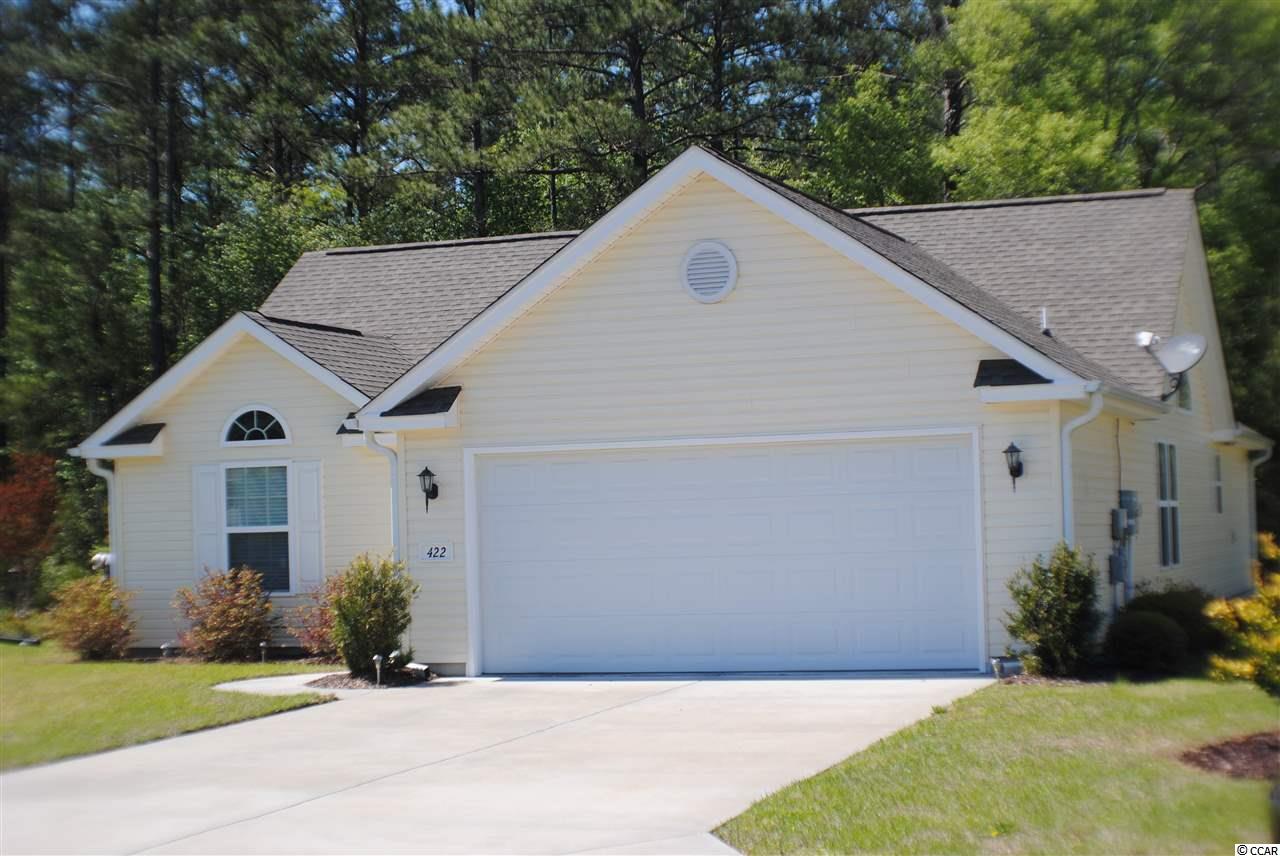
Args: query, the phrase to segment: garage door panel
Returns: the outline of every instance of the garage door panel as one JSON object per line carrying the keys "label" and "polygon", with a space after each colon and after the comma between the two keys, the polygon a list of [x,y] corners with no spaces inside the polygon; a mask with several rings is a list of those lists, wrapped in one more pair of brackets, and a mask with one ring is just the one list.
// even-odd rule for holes
{"label": "garage door panel", "polygon": [[479,534],[483,668],[489,672],[973,668],[978,660],[978,610],[971,451],[966,437],[909,440],[552,453],[478,458]]}

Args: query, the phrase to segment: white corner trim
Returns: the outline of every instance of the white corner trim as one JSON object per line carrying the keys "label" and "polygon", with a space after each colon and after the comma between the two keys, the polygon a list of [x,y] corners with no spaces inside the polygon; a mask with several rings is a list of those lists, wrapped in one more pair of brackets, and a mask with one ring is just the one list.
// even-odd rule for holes
{"label": "white corner trim", "polygon": [[467,621],[467,644],[466,677],[483,675],[483,645],[479,542],[479,508],[476,457],[516,454],[713,446],[727,446],[939,437],[965,437],[969,439],[974,468],[975,558],[979,598],[976,669],[985,673],[988,668],[986,630],[987,612],[981,454],[981,429],[974,425],[875,429],[860,431],[792,434],[746,435],[593,441],[527,445],[471,446],[463,447],[465,578]]}
{"label": "white corner trim", "polygon": [[877,275],[997,349],[1052,381],[1081,381],[1078,376],[836,228],[710,154],[695,147],[684,152],[452,336],[371,401],[361,410],[375,413],[392,408],[397,403],[443,377],[608,246],[623,231],[699,174],[709,175]]}
{"label": "white corner trim", "polygon": [[[293,434],[285,418],[273,408],[265,404],[259,403],[249,403],[236,408],[224,423],[219,436],[219,442],[222,447],[239,448],[262,446],[271,446],[288,445],[292,443]],[[280,425],[284,431],[286,438],[278,440],[249,440],[233,442],[226,439],[227,434],[235,420],[244,414],[253,411],[262,411],[273,417]]]}
{"label": "white corner trim", "polygon": [[362,406],[369,398],[241,312],[237,313],[169,369],[87,438],[81,447],[95,449],[129,426],[146,411],[171,397],[197,376],[204,367],[222,354],[244,335],[251,336],[356,406]]}

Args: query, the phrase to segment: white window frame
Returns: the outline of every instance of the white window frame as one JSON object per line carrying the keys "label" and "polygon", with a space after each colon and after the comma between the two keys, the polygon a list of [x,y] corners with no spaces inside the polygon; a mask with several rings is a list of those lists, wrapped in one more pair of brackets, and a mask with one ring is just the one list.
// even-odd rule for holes
{"label": "white window frame", "polygon": [[[1162,569],[1172,569],[1181,566],[1181,524],[1180,491],[1177,463],[1177,445],[1163,439],[1156,443],[1157,459],[1156,486],[1158,524],[1156,528],[1159,541],[1157,545],[1159,564]],[[1166,528],[1166,518],[1170,522]]]}
{"label": "white window frame", "polygon": [[1213,483],[1215,512],[1219,514],[1224,514],[1224,492],[1222,455],[1219,453],[1215,453],[1214,458],[1214,478]]}
{"label": "white window frame", "polygon": [[[224,423],[219,438],[221,447],[232,448],[240,448],[287,445],[292,443],[292,433],[287,422],[279,412],[267,405],[254,403],[238,407]],[[228,432],[237,419],[251,411],[262,411],[273,417],[280,425],[286,436],[282,439],[231,441],[227,439]]]}
{"label": "white window frame", "polygon": [[[290,595],[299,591],[299,580],[297,530],[296,494],[293,462],[289,460],[262,459],[225,462],[220,463],[220,483],[219,487],[220,505],[218,513],[220,533],[221,566],[229,570],[229,535],[234,534],[245,534],[275,532],[284,532],[288,533],[289,589],[267,591],[271,595]],[[286,471],[286,503],[287,523],[283,526],[230,526],[227,521],[227,509],[226,482],[228,469],[283,467]]]}

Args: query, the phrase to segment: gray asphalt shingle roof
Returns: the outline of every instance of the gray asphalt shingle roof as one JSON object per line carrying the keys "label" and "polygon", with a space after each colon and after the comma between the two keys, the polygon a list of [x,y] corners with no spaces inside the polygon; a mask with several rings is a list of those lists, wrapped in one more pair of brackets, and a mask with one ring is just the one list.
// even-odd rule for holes
{"label": "gray asphalt shingle roof", "polygon": [[247,316],[363,393],[371,397],[384,389],[416,362],[403,352],[390,338],[365,335],[359,331],[288,319],[275,318],[262,313],[249,311]]}
{"label": "gray asphalt shingle roof", "polygon": [[[1171,334],[1187,237],[1195,215],[1191,191],[1142,191],[1035,199],[841,211],[720,156],[709,153],[856,240],[1038,352],[1081,377],[1154,399],[1165,379],[1154,359],[1133,344],[1133,334],[1140,329]],[[377,394],[574,239],[574,231],[454,241],[328,250],[304,254],[256,313],[246,314],[369,396]],[[1040,306],[1048,307],[1052,337],[1041,332],[1038,321]]]}
{"label": "gray asphalt shingle roof", "polygon": [[440,344],[571,240],[578,233],[564,232],[459,241],[326,250],[304,254],[259,309],[264,314],[280,318],[296,319],[358,330],[366,335],[386,337],[416,362]]}
{"label": "gray asphalt shingle roof", "polygon": [[1103,365],[1149,398],[1160,395],[1166,376],[1156,361],[1134,343],[1134,333],[1145,329],[1167,337],[1173,333],[1182,267],[1195,212],[1193,190],[1148,190],[1018,200],[853,210],[858,219],[891,231],[938,258],[1025,318],[1038,319],[1040,307],[1047,308],[1052,333],[1088,358]]}

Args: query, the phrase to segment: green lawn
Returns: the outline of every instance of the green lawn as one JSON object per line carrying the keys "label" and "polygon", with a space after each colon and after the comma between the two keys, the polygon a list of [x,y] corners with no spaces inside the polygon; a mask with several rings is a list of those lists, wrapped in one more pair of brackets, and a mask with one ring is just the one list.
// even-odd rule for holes
{"label": "green lawn", "polygon": [[813,777],[766,798],[715,831],[723,840],[743,852],[1046,853],[1229,853],[1234,842],[1269,841],[1265,782],[1233,780],[1189,768],[1176,759],[1183,749],[1221,738],[1280,727],[1280,705],[1249,685],[1184,679],[1148,684],[1121,683],[1063,687],[996,685],[981,691]]}
{"label": "green lawn", "polygon": [[214,691],[213,684],[243,678],[332,669],[286,662],[262,664],[208,664],[161,662],[127,662],[81,663],[53,643],[34,647],[0,645],[0,769],[24,766],[133,744],[300,707],[321,701],[326,697],[312,693],[273,697]]}

